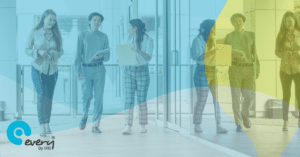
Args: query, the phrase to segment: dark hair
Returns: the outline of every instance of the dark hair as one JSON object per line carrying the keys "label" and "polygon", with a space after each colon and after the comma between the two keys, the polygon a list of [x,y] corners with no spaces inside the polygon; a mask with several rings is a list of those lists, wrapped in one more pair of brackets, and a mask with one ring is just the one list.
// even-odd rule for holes
{"label": "dark hair", "polygon": [[[57,48],[61,48],[62,44],[62,39],[60,31],[58,26],[57,21],[56,22],[50,30],[51,30],[54,35],[54,37],[56,42]],[[43,12],[45,13],[43,13],[41,18],[39,22],[34,28],[34,30],[38,30],[44,26],[44,19],[50,14],[54,15],[56,18],[56,14],[53,10],[49,9],[45,11]]]}
{"label": "dark hair", "polygon": [[284,20],[288,17],[292,17],[294,19],[295,23],[295,29],[299,31],[300,31],[300,28],[299,23],[296,16],[293,12],[287,11],[283,16],[279,32],[277,36],[276,42],[276,46],[277,44],[280,48],[281,50],[283,46],[283,42],[284,43],[286,37],[287,29],[284,24]]}
{"label": "dark hair", "polygon": [[214,25],[215,25],[215,20],[209,19],[207,19],[203,21],[200,25],[199,34],[198,36],[202,36],[204,40],[208,45],[209,50],[212,46],[213,41],[208,41],[208,38]]}
{"label": "dark hair", "polygon": [[146,33],[144,32],[146,32],[145,23],[144,23],[139,19],[132,19],[134,20],[130,20],[130,22],[128,23],[130,23],[132,27],[136,27],[138,29],[136,30],[137,40],[136,38],[138,48],[140,51],[141,47],[141,42],[143,41],[143,37]]}
{"label": "dark hair", "polygon": [[232,15],[230,20],[232,24],[234,23],[234,19],[237,18],[242,18],[244,23],[245,23],[246,19],[246,18],[243,14],[239,13],[236,13]]}
{"label": "dark hair", "polygon": [[[101,19],[101,24],[104,20],[104,18],[100,13],[94,12],[92,13],[88,16],[88,21],[91,21],[94,16],[99,16]],[[89,25],[90,27],[90,24]]]}

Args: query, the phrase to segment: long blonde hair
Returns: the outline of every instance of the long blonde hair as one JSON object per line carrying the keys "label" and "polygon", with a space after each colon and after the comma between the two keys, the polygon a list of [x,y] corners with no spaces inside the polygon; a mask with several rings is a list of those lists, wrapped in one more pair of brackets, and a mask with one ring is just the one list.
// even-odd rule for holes
{"label": "long blonde hair", "polygon": [[[61,47],[62,45],[62,39],[61,35],[57,22],[55,22],[55,23],[51,29],[50,29],[54,35],[57,47],[57,49]],[[43,12],[45,13],[43,13],[41,18],[37,25],[34,28],[34,30],[38,30],[44,26],[44,19],[50,14],[54,15],[56,18],[56,14],[53,10],[49,9],[45,11]]]}

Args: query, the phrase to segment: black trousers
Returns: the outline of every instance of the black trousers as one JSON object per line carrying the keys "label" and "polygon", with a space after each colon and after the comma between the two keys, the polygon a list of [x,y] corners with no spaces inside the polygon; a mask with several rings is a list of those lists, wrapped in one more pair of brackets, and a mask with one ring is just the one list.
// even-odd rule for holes
{"label": "black trousers", "polygon": [[[285,73],[286,72],[280,71],[280,77],[282,86],[283,96],[283,120],[286,121],[288,120],[289,102],[290,102],[291,92],[291,88],[292,80],[294,80],[296,92],[296,97],[298,104],[300,100],[300,73],[290,75]],[[299,121],[300,123],[300,119],[299,117]],[[294,91],[293,92],[294,94]]]}

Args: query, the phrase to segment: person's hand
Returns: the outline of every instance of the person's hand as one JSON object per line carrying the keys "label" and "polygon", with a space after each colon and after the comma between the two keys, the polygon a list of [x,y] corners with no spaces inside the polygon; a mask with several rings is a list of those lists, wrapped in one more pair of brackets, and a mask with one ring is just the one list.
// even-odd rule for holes
{"label": "person's hand", "polygon": [[246,56],[242,55],[240,55],[236,54],[235,57],[236,58],[239,60],[247,59],[246,58]]}
{"label": "person's hand", "polygon": [[284,51],[289,54],[293,54],[295,52],[288,50]]}
{"label": "person's hand", "polygon": [[300,51],[294,51],[293,54],[296,55],[300,55]]}
{"label": "person's hand", "polygon": [[82,78],[81,74],[77,74],[79,75],[77,76],[79,80],[82,80]]}
{"label": "person's hand", "polygon": [[139,53],[138,48],[135,46],[134,46],[130,49],[133,51],[137,53]]}
{"label": "person's hand", "polygon": [[94,57],[94,59],[99,60],[97,59],[102,59],[104,56],[102,52],[101,54]]}
{"label": "person's hand", "polygon": [[47,55],[48,53],[48,58],[53,59],[53,55],[55,52],[55,50],[50,50],[52,51],[48,51],[48,52]]}
{"label": "person's hand", "polygon": [[43,57],[46,57],[47,55],[46,51],[40,50],[38,50],[39,55]]}

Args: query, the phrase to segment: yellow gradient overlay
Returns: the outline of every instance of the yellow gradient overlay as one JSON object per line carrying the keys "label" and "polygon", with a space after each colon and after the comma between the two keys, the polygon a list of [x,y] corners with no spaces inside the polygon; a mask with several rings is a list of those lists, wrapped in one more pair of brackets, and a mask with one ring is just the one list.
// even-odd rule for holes
{"label": "yellow gradient overlay", "polygon": [[[279,31],[283,15],[287,11],[294,11],[295,6],[297,6],[298,0],[228,0],[216,22],[216,32],[217,44],[223,44],[226,35],[235,30],[230,21],[230,17],[235,13],[241,13],[246,16],[246,21],[244,25],[244,30],[254,32],[256,36],[255,40],[256,42],[256,50],[260,63],[260,73],[259,77],[256,81],[256,111],[261,113],[265,112],[265,104],[268,99],[282,99],[283,95],[279,74],[280,70],[280,59],[275,54],[275,43],[277,35]],[[294,136],[287,136],[293,134],[294,135],[298,128],[298,124],[290,124],[289,126],[296,126],[292,128],[290,127],[288,133],[282,144],[282,139],[276,139],[283,136],[276,137],[276,134],[283,133],[282,130],[277,131],[282,128],[264,125],[263,130],[255,130],[250,128],[246,132],[249,137],[258,151],[257,152],[257,156],[268,156],[269,153],[276,156],[280,156]],[[232,113],[232,109],[228,108],[228,105],[222,105],[222,102],[228,102],[231,98],[230,87],[228,71],[229,67],[227,66],[217,66],[218,70],[218,100],[222,108],[228,113]],[[295,85],[293,81],[291,90],[290,107],[289,111],[293,111],[295,109],[293,106],[297,107],[295,96]],[[272,145],[266,147],[262,145],[263,141],[269,141],[280,142],[281,147],[276,147],[276,153],[274,154],[274,149],[272,149]],[[257,119],[263,120],[268,124],[269,119],[257,118],[251,121],[254,126]],[[267,149],[260,149],[257,147],[264,147]],[[281,118],[282,124],[283,126],[283,121]],[[234,118],[233,115],[229,114]]]}

